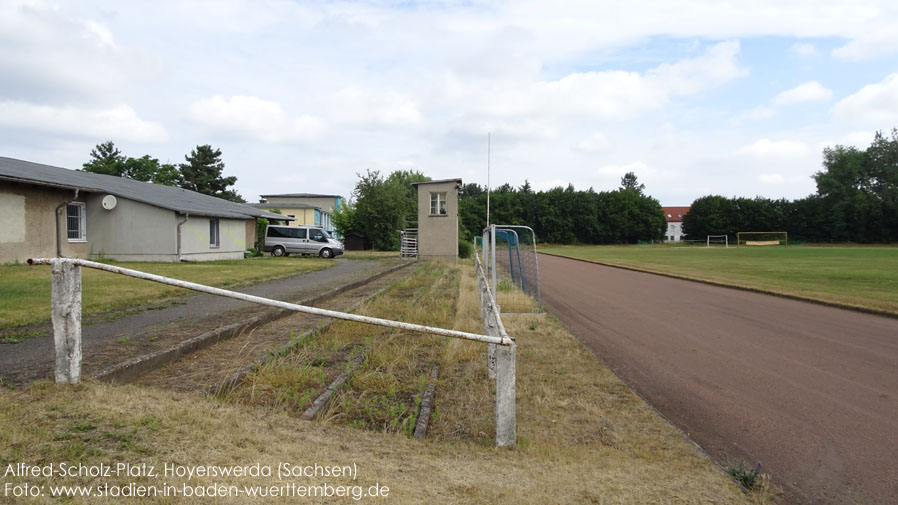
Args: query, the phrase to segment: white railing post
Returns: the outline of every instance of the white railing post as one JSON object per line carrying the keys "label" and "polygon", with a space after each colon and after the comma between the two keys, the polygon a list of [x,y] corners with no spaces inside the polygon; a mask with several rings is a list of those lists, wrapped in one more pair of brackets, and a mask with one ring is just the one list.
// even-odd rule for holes
{"label": "white railing post", "polygon": [[515,379],[516,357],[516,344],[512,343],[511,345],[496,349],[497,362],[496,383],[496,443],[498,447],[514,447],[516,443],[516,390]]}
{"label": "white railing post", "polygon": [[55,379],[57,383],[79,383],[81,378],[82,345],[81,340],[81,267],[66,259],[59,258],[51,260],[51,300],[52,306],[51,317],[54,334],[56,360]]}

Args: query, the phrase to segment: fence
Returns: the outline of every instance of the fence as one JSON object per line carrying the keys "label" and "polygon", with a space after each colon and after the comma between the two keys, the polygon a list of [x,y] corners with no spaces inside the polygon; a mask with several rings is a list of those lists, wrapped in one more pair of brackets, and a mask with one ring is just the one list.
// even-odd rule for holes
{"label": "fence", "polygon": [[405,258],[416,258],[418,254],[418,232],[417,228],[407,228],[407,229],[400,231],[400,257]]}
{"label": "fence", "polygon": [[491,286],[497,302],[503,313],[541,313],[541,298],[538,259],[535,234],[531,228],[525,226],[507,225],[492,225],[484,230],[482,241],[482,253],[485,270],[491,277]]}
{"label": "fence", "polygon": [[489,307],[483,309],[485,335],[370,317],[289,303],[222,289],[124,268],[80,259],[60,258],[36,258],[27,260],[29,265],[51,265],[51,315],[56,355],[55,379],[57,383],[79,383],[81,379],[82,345],[81,338],[81,267],[86,267],[258,304],[315,315],[476,341],[487,343],[491,346],[488,355],[494,354],[498,357],[495,366],[497,380],[496,387],[496,445],[502,447],[513,447],[516,443],[515,378],[515,342],[507,334],[499,318],[498,311],[482,270],[478,270],[478,283],[481,287],[481,300]]}

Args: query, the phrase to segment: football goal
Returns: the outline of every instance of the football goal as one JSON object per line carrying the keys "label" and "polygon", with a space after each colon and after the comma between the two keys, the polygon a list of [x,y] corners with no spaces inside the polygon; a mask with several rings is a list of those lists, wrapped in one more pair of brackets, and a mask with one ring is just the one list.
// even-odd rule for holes
{"label": "football goal", "polygon": [[707,247],[711,247],[713,245],[723,245],[728,248],[728,235],[708,235],[706,239],[706,243]]}
{"label": "football goal", "polygon": [[737,246],[743,245],[748,246],[765,246],[788,245],[788,233],[783,231],[781,232],[737,232]]}

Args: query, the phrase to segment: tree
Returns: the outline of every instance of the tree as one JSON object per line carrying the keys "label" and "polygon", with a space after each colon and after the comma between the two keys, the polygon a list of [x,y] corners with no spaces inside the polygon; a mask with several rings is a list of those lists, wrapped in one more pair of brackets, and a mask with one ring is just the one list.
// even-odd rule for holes
{"label": "tree", "polygon": [[340,206],[335,209],[332,217],[332,221],[339,236],[345,237],[349,232],[357,232],[361,233],[356,222],[356,210],[352,199],[342,202]]}
{"label": "tree", "polygon": [[160,164],[158,159],[145,155],[140,158],[125,157],[112,141],[107,141],[96,146],[91,152],[91,160],[83,165],[83,170],[88,172],[121,177],[147,182],[171,186],[177,186],[179,179],[178,169],[172,164]]}
{"label": "tree", "polygon": [[636,176],[634,172],[627,172],[621,179],[621,189],[626,190],[632,190],[642,196],[644,192],[645,186],[644,184],[639,184]]}
{"label": "tree", "polygon": [[185,155],[185,163],[179,164],[180,174],[179,186],[183,188],[227,200],[242,203],[246,201],[234,190],[228,188],[236,183],[237,179],[235,176],[223,177],[222,172],[225,166],[221,159],[221,150],[212,148],[210,144],[197,146],[189,155]]}
{"label": "tree", "polygon": [[110,140],[105,142],[98,144],[92,149],[90,154],[91,158],[89,162],[82,164],[83,171],[100,174],[116,176],[122,176],[124,168],[125,158],[119,149],[115,147],[114,142]]}
{"label": "tree", "polygon": [[150,182],[163,185],[172,186],[177,186],[179,181],[179,171],[173,164],[160,164],[158,159],[150,157],[148,154],[140,158],[134,158],[128,157],[123,164],[121,176],[140,181]]}

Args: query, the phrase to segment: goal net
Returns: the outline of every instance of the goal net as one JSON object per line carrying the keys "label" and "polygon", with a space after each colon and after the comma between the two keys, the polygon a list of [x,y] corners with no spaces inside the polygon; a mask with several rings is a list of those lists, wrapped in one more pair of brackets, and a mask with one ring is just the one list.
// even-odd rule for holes
{"label": "goal net", "polygon": [[737,232],[737,245],[754,246],[765,246],[788,245],[788,232]]}
{"label": "goal net", "polygon": [[713,245],[721,245],[728,248],[728,235],[708,235],[706,239],[706,243],[707,247],[711,247]]}

